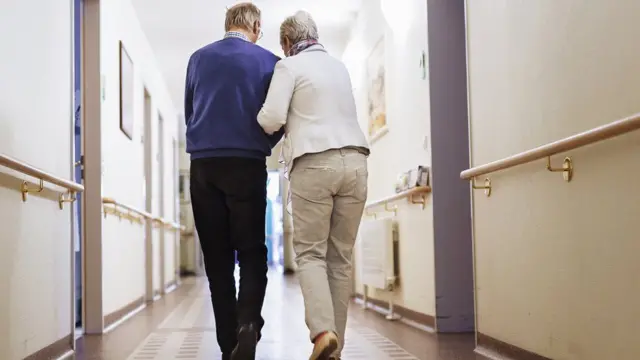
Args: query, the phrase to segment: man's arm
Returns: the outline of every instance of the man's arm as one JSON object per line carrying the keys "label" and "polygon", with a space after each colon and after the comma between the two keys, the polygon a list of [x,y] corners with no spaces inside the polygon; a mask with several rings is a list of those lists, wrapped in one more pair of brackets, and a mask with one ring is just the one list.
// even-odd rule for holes
{"label": "man's arm", "polygon": [[193,85],[191,75],[192,64],[194,56],[192,55],[189,60],[186,71],[185,87],[184,104],[184,111],[185,121],[187,124],[193,114]]}
{"label": "man's arm", "polygon": [[[276,65],[267,96],[264,104],[258,115],[258,122],[265,132],[269,135],[276,136],[279,141],[283,133],[283,127],[286,123],[289,108],[295,85],[295,78],[283,61],[279,61]],[[274,147],[277,142],[277,140],[273,143]],[[280,132],[279,138],[276,133]]]}

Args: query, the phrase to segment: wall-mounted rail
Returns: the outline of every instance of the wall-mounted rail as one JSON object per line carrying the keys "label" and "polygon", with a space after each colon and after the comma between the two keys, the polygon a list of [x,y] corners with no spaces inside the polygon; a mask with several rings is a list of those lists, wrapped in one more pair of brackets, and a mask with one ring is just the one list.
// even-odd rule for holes
{"label": "wall-mounted rail", "polygon": [[384,211],[394,213],[396,216],[398,209],[397,205],[389,208],[390,204],[402,199],[406,199],[413,204],[420,204],[423,210],[426,205],[426,200],[427,196],[431,191],[431,187],[425,186],[426,187],[417,187],[392,195],[385,198],[368,203],[365,207],[365,215],[368,216],[376,217],[377,213],[372,211],[375,207],[384,206]]}
{"label": "wall-mounted rail", "polygon": [[476,185],[476,177],[532,162],[540,159],[547,158],[546,169],[552,172],[562,172],[565,181],[570,181],[573,177],[574,167],[571,157],[565,157],[561,167],[553,167],[551,164],[551,156],[596,143],[640,129],[640,113],[639,113],[587,131],[532,149],[498,160],[462,171],[460,175],[461,179],[472,180],[474,189],[483,189],[488,197],[491,195],[491,181],[487,178],[484,179],[484,185]]}
{"label": "wall-mounted rail", "polygon": [[116,216],[120,219],[124,218],[132,222],[142,223],[145,221],[151,221],[154,226],[158,228],[162,228],[169,230],[181,231],[186,230],[184,226],[166,219],[154,216],[147,212],[126,204],[121,203],[112,198],[104,197],[103,200],[103,209],[105,218],[109,214]]}
{"label": "wall-mounted rail", "polygon": [[64,192],[59,192],[58,199],[59,208],[63,209],[65,203],[73,203],[76,199],[76,194],[84,191],[84,187],[80,184],[57,176],[9,156],[4,154],[0,154],[0,165],[37,179],[37,186],[33,187],[26,180],[21,183],[20,190],[24,202],[27,201],[29,193],[39,193],[44,191],[44,183],[49,183],[64,189]]}

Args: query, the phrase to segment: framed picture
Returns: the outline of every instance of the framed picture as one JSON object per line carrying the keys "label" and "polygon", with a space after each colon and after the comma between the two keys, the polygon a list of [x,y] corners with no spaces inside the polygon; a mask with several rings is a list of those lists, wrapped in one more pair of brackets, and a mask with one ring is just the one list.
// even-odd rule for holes
{"label": "framed picture", "polygon": [[122,42],[120,41],[119,45],[120,83],[120,89],[119,93],[120,99],[120,128],[125,135],[130,139],[133,139],[134,119],[134,111],[133,107],[134,101],[134,74],[133,63]]}
{"label": "framed picture", "polygon": [[367,96],[368,133],[371,144],[388,132],[386,113],[386,90],[385,75],[386,71],[385,62],[385,41],[383,36],[376,44],[367,59],[366,68]]}

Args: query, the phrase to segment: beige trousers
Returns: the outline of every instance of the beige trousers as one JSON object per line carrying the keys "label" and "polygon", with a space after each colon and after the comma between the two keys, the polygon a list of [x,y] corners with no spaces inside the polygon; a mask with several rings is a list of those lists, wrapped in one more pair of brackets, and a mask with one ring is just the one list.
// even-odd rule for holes
{"label": "beige trousers", "polygon": [[306,155],[296,160],[290,178],[290,184],[294,233],[293,243],[301,288],[305,304],[305,317],[312,341],[318,335],[326,331],[334,331],[338,336],[340,343],[337,356],[343,347],[347,318],[348,305],[350,298],[350,279],[352,272],[352,254],[367,195],[367,162],[365,154],[353,149],[340,149]]}

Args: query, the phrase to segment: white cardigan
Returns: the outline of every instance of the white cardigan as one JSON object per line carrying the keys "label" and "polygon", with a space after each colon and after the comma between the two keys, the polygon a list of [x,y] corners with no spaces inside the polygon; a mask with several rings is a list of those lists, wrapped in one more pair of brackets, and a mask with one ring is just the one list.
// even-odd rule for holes
{"label": "white cardigan", "polygon": [[285,126],[285,135],[281,156],[287,169],[291,169],[292,161],[305,154],[322,152],[327,150],[348,147],[361,148],[368,155],[369,147],[365,136],[358,123],[355,104],[350,77],[344,64],[327,53],[321,45],[314,45],[298,54],[281,60],[276,65],[266,100],[258,116],[258,122],[267,134],[272,134]]}

